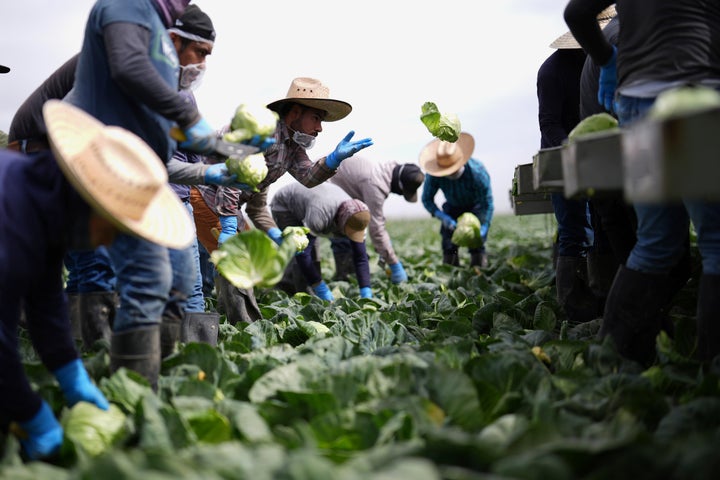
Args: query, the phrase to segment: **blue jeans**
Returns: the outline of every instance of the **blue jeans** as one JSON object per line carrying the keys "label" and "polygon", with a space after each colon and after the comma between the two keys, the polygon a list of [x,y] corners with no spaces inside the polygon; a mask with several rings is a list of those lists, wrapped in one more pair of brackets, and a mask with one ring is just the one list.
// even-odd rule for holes
{"label": "blue jeans", "polygon": [[[637,243],[629,255],[626,265],[630,269],[654,274],[668,273],[682,256],[690,221],[692,221],[697,234],[697,243],[701,255],[704,274],[720,275],[720,203],[716,202],[685,201],[680,203],[664,204],[634,204],[638,222]],[[654,98],[640,98],[617,95],[616,106],[619,122],[622,127],[627,127],[637,120],[643,118],[654,102]]]}
{"label": "blue jeans", "polygon": [[111,261],[107,250],[103,245],[94,250],[71,250],[66,253],[64,260],[65,266],[68,271],[68,276],[66,284],[66,290],[67,294],[87,293],[107,291],[114,291],[116,282],[115,275]]}
{"label": "blue jeans", "polygon": [[594,234],[591,226],[590,217],[587,200],[578,200],[566,198],[562,193],[552,193],[551,198],[554,212],[558,225],[558,256],[579,257],[585,257],[589,248],[594,244]]}
{"label": "blue jeans", "polygon": [[[205,308],[204,297],[202,289],[202,277],[200,271],[200,262],[197,237],[194,237],[193,242],[188,248],[181,250],[169,249],[170,260],[173,273],[173,290],[181,292],[187,297],[186,300],[180,300],[180,309],[190,312],[204,312]],[[183,202],[190,215],[192,220],[192,205],[188,202]]]}

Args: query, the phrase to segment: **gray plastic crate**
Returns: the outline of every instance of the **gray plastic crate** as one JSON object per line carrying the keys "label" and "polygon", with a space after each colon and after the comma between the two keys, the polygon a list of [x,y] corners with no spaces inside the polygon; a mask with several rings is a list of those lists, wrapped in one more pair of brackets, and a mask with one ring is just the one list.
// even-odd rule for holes
{"label": "gray plastic crate", "polygon": [[561,151],[564,188],[565,196],[569,198],[588,197],[606,194],[617,194],[622,192],[623,188],[622,138],[623,133],[619,130],[610,131],[587,134],[577,140],[567,143]]}
{"label": "gray plastic crate", "polygon": [[535,190],[555,192],[564,192],[561,149],[564,148],[560,146],[539,150],[533,157],[533,185]]}

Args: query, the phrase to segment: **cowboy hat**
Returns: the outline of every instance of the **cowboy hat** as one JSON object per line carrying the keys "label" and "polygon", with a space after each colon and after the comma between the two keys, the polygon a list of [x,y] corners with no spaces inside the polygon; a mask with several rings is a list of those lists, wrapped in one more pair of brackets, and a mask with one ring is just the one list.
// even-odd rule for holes
{"label": "cowboy hat", "polygon": [[62,171],[71,184],[91,207],[122,230],[163,246],[179,249],[188,247],[193,240],[194,229],[187,211],[169,185],[167,172],[161,160],[148,145],[132,132],[117,126],[107,126],[77,107],[59,100],[48,100],[42,108],[51,148]]}
{"label": "cowboy hat", "polygon": [[[581,47],[574,37],[571,32],[566,32],[550,44],[550,48],[561,49],[580,49]],[[604,29],[616,15],[615,5],[613,4],[599,13],[596,18],[601,29]]]}
{"label": "cowboy hat", "polygon": [[363,242],[365,237],[365,230],[369,224],[370,220],[370,214],[369,209],[365,203],[357,199],[350,199],[343,202],[338,209],[337,216],[337,223],[341,228],[344,234],[354,242]]}
{"label": "cowboy hat", "polygon": [[329,98],[329,88],[323,85],[320,80],[304,77],[300,77],[293,80],[285,98],[273,102],[267,105],[268,109],[280,113],[283,105],[289,103],[296,103],[321,110],[326,111],[326,116],[322,121],[329,122],[336,121],[345,117],[350,113],[352,109],[351,105],[346,102]]}
{"label": "cowboy hat", "polygon": [[461,132],[459,139],[455,142],[448,142],[436,139],[426,145],[420,153],[419,164],[424,171],[432,176],[441,177],[450,175],[454,173],[467,163],[471,156],[474,149],[474,139],[469,133]]}

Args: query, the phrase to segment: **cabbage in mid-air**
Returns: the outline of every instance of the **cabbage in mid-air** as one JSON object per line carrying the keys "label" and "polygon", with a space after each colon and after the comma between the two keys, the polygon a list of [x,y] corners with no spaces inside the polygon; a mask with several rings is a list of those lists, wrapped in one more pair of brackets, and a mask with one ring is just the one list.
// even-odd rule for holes
{"label": "cabbage in mid-air", "polygon": [[441,140],[449,142],[456,142],[460,136],[461,130],[461,126],[460,121],[456,114],[449,113],[443,114],[440,113],[435,103],[431,102],[425,102],[422,107],[422,113],[420,119],[432,135]]}

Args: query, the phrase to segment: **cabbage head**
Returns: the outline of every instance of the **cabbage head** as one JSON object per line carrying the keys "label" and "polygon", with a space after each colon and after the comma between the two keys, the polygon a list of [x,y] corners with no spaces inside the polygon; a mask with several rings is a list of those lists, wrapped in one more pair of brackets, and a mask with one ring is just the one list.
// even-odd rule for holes
{"label": "cabbage head", "polygon": [[302,252],[309,244],[309,240],[306,235],[311,231],[307,227],[301,226],[288,226],[282,231],[283,243],[290,242],[295,246],[297,253]]}
{"label": "cabbage head", "polygon": [[425,102],[422,107],[422,113],[420,119],[432,135],[441,140],[449,142],[456,142],[460,136],[461,130],[461,124],[459,119],[456,114],[441,114],[438,109],[435,103],[431,102]]}
{"label": "cabbage head", "polygon": [[95,405],[81,400],[70,409],[64,412],[61,423],[65,432],[66,437],[83,450],[92,456],[97,456],[116,445],[128,436],[130,431],[126,416],[116,404],[110,404],[109,410],[102,410]]}
{"label": "cabbage head", "polygon": [[619,129],[618,120],[611,115],[605,112],[591,115],[579,122],[571,131],[568,136],[568,141],[575,141],[579,137],[591,133],[603,131],[607,131]]}
{"label": "cabbage head", "polygon": [[659,94],[648,113],[648,118],[657,120],[661,120],[676,116],[686,115],[704,110],[720,107],[720,92],[709,87],[701,86],[684,86],[667,90]]}
{"label": "cabbage head", "polygon": [[249,139],[258,134],[263,139],[274,134],[278,118],[278,114],[264,107],[251,108],[245,104],[241,104],[237,108],[230,124],[230,131],[223,136],[223,139],[229,142],[238,143]]}
{"label": "cabbage head", "polygon": [[451,239],[452,243],[460,247],[477,248],[482,247],[483,243],[483,240],[480,233],[481,227],[481,222],[472,212],[467,212],[460,215],[457,220],[457,226],[452,235]]}
{"label": "cabbage head", "polygon": [[249,155],[242,159],[235,156],[231,156],[225,161],[228,171],[237,175],[237,182],[246,184],[253,188],[254,191],[259,191],[257,185],[264,180],[267,175],[268,170],[263,153],[258,153]]}

